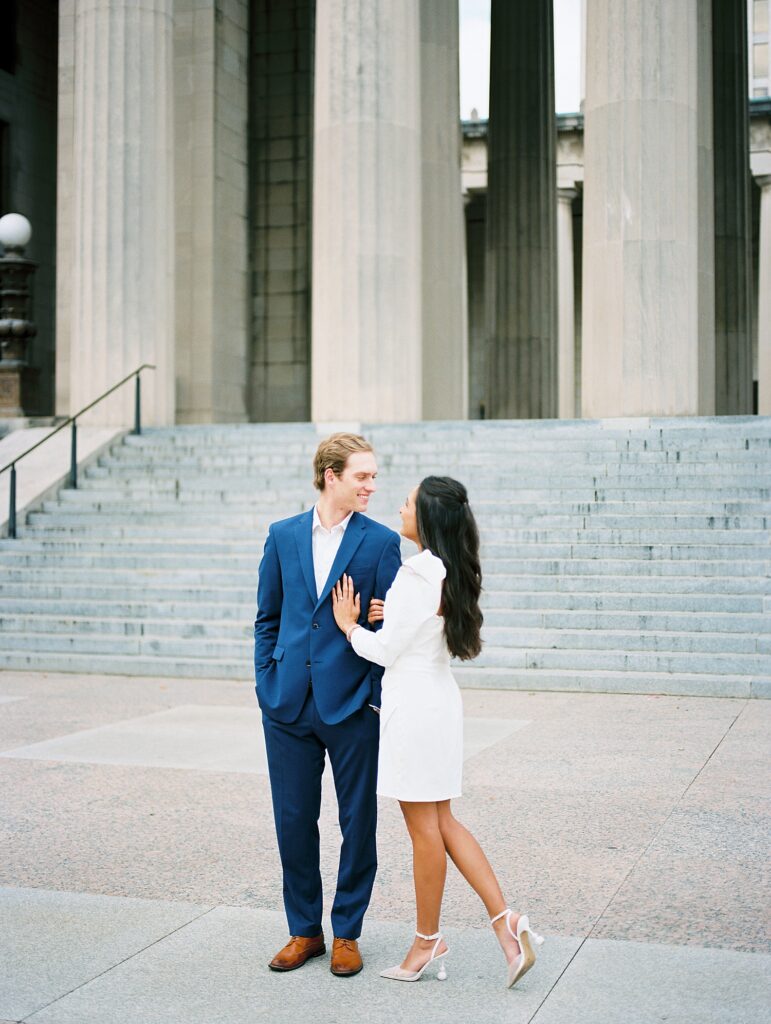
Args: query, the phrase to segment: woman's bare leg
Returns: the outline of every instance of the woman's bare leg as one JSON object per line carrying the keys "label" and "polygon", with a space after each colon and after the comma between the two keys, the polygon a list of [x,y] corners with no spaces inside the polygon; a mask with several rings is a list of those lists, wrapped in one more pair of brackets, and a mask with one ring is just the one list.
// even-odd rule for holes
{"label": "woman's bare leg", "polygon": [[[417,931],[430,935],[439,931],[439,921],[446,874],[446,855],[445,844],[440,828],[436,802],[399,802],[413,844],[413,868],[417,915]],[[401,966],[406,970],[415,971],[420,969],[427,961],[436,942],[416,938]],[[446,948],[443,942],[437,952]]]}
{"label": "woman's bare leg", "polygon": [[[482,900],[491,919],[507,907],[493,869],[475,837],[452,815],[450,800],[436,803],[440,832],[447,852],[462,875]],[[492,925],[509,963],[520,954],[519,945],[509,932],[504,918]],[[511,924],[515,930],[519,914],[512,913]]]}

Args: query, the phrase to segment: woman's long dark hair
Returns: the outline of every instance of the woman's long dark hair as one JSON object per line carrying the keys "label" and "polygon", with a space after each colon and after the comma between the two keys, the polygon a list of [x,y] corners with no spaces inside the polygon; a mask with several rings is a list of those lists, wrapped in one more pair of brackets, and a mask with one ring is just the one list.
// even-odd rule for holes
{"label": "woman's long dark hair", "polygon": [[449,477],[428,476],[419,485],[416,497],[417,530],[421,544],[442,560],[447,573],[444,583],[441,602],[444,619],[444,633],[450,653],[461,660],[472,659],[480,653],[483,616],[478,604],[482,580],[479,556],[479,534],[464,485]]}

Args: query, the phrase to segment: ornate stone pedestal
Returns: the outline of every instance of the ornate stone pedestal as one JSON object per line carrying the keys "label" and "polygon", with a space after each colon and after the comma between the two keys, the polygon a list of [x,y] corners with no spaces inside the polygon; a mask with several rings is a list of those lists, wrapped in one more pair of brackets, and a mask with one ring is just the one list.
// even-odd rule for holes
{"label": "ornate stone pedestal", "polygon": [[37,413],[37,389],[39,370],[16,361],[4,360],[0,362],[0,419],[23,417]]}

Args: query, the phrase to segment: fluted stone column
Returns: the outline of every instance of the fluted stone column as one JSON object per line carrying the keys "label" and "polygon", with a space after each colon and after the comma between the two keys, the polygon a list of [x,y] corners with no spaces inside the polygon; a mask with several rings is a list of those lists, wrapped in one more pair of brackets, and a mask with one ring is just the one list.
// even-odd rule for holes
{"label": "fluted stone column", "polygon": [[[68,158],[64,167],[72,174],[70,214],[63,218],[68,227],[58,242],[58,265],[68,269],[59,286],[69,288],[70,296],[58,306],[70,317],[64,333],[70,339],[64,365],[69,377],[69,410],[77,410],[145,361],[156,365],[156,372],[143,375],[143,418],[145,423],[166,424],[174,420],[173,170],[172,71],[172,0],[69,0],[62,12],[72,26],[73,38],[69,51],[74,101],[67,125]],[[93,415],[103,422],[131,423],[133,390],[126,388]]]}
{"label": "fluted stone column", "polygon": [[485,297],[486,195],[476,193],[469,196],[465,210],[468,284],[469,379],[468,416],[472,419],[484,419],[487,409],[487,373],[486,350]]}
{"label": "fluted stone column", "polygon": [[462,419],[467,417],[468,397],[468,360],[464,220],[460,170],[461,158],[461,135],[459,125],[458,5],[447,0],[420,0],[421,51],[420,55],[422,171],[422,287],[423,419]]}
{"label": "fluted stone column", "polygon": [[752,410],[752,275],[749,146],[749,121],[747,97],[747,12],[744,5],[733,0],[712,0],[713,100],[715,190],[715,318],[716,414],[721,415],[751,414]]}
{"label": "fluted stone column", "polygon": [[489,418],[541,418],[557,416],[557,289],[555,141],[552,4],[538,0],[492,0],[486,275],[489,401]]}
{"label": "fluted stone column", "polygon": [[759,248],[758,299],[758,369],[759,391],[758,412],[762,415],[771,415],[771,174],[757,179],[761,191]]}
{"label": "fluted stone column", "polygon": [[249,417],[246,403],[250,331],[248,293],[250,278],[248,259],[247,214],[249,207],[247,155],[249,0],[174,0],[175,228],[175,299],[176,419],[178,423],[244,421]]}
{"label": "fluted stone column", "polygon": [[573,202],[578,192],[572,188],[558,188],[557,235],[558,267],[558,414],[560,419],[571,419],[575,417],[575,311],[573,237]]}
{"label": "fluted stone column", "polygon": [[421,272],[420,6],[412,0],[360,0],[354,5],[341,0],[319,0],[316,5],[312,286],[312,418],[316,421],[407,421],[420,419],[422,405]]}
{"label": "fluted stone column", "polygon": [[715,405],[714,300],[714,224],[710,5],[696,0],[625,0],[587,0],[587,67],[584,149],[585,155],[582,358],[582,413],[585,417],[713,414]]}

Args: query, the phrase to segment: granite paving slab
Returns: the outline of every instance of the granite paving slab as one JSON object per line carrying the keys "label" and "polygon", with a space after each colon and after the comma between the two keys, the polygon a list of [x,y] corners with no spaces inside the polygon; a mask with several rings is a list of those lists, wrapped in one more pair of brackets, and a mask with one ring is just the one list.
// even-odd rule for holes
{"label": "granite paving slab", "polygon": [[691,946],[707,946],[749,952],[771,953],[771,919],[768,908],[771,877],[767,859],[762,863],[743,862],[736,859],[713,860],[706,856],[677,858],[664,850],[644,857],[621,886],[594,931],[594,937],[648,941],[661,940]]}
{"label": "granite paving slab", "polygon": [[260,715],[256,706],[252,708],[182,705],[155,713],[61,736],[34,744],[3,751],[1,757],[113,765],[135,765],[144,767],[193,769],[200,771],[268,773]]}
{"label": "granite paving slab", "polygon": [[657,944],[588,939],[584,944],[542,1006],[532,1019],[534,1024],[660,1024],[663,1020],[669,1024],[758,1024],[769,1019],[771,1003],[771,956],[729,951]]}
{"label": "granite paving slab", "polygon": [[528,1022],[578,947],[576,938],[554,937],[545,944],[537,965],[515,990],[505,989],[505,961],[490,930],[448,929],[447,981],[441,982],[429,973],[419,984],[407,985],[381,979],[378,972],[400,961],[410,940],[409,926],[368,920],[360,945],[366,968],[354,978],[339,979],[330,974],[328,954],[287,975],[268,971],[267,962],[286,940],[286,926],[281,914],[222,906],[30,1017],[30,1024],[193,1024],[250,1024],[262,1020],[285,1024],[311,1019],[317,1024],[341,1024],[364,1019],[370,1024],[425,1021]]}
{"label": "granite paving slab", "polygon": [[[144,952],[142,941],[129,941],[111,958],[120,936],[108,933],[105,967],[52,975],[55,1002],[43,1011],[51,989],[32,1008],[82,1024],[123,1012],[143,979],[156,990],[159,1017],[135,1015],[131,1024],[175,1023],[163,1015],[177,992],[187,1020],[218,1024],[250,1020],[306,1019],[308,1004],[329,1020],[449,1021],[540,1020],[597,942],[631,953],[606,953],[612,978],[632,976],[635,957],[641,957],[641,985],[655,986],[658,971],[666,986],[667,1004],[639,996],[633,984],[601,983],[607,993],[592,991],[595,962],[576,991],[589,987],[585,1005],[568,990],[562,1021],[638,1024],[656,1020],[681,1020],[678,995],[716,971],[745,979],[748,1014],[756,1011],[757,973],[740,957],[771,954],[771,939],[763,894],[768,891],[770,797],[768,766],[771,706],[748,700],[488,691],[464,691],[467,742],[463,797],[452,803],[456,815],[480,840],[513,907],[529,912],[534,927],[549,937],[539,966],[506,1004],[485,994],[501,964],[481,901],[449,863],[442,922],[453,947],[448,980],[406,987],[380,981],[370,970],[342,987],[320,963],[297,973],[294,987],[260,971],[286,937],[269,780],[258,768],[262,736],[252,686],[236,682],[0,672],[0,695],[20,698],[0,706],[0,885],[29,893],[30,913],[54,965],[67,915],[37,911],[39,900],[85,898],[217,909]],[[384,956],[384,967],[399,960],[414,923],[411,850],[397,802],[380,800],[378,837],[379,868],[364,937],[368,959]],[[333,788],[326,778],[320,823],[322,875],[327,909],[334,889],[341,840]],[[736,1020],[725,1010],[735,981],[713,991],[703,1021]],[[211,1017],[207,977],[229,1014]],[[183,966],[187,956],[200,974],[183,990],[177,981],[197,972]],[[0,1000],[0,1023],[19,1014]],[[290,992],[302,992],[306,1010],[285,1000]],[[672,949],[709,957],[678,960]],[[556,981],[581,942],[585,942],[560,981]],[[681,981],[666,972],[681,963]],[[444,1015],[431,1015],[438,997]],[[482,974],[467,977],[469,963]]]}
{"label": "granite paving slab", "polygon": [[[113,765],[92,765],[6,759],[1,765],[8,793],[14,793],[0,827],[0,882],[155,898],[222,902],[273,909],[281,908],[280,875],[268,779],[264,776]],[[658,800],[593,799],[582,793],[555,799],[547,791],[525,785],[523,790],[466,785],[464,797],[454,803],[456,816],[474,832],[494,867],[511,902],[529,909],[540,927],[567,934],[585,933],[595,922],[669,809]],[[411,851],[401,812],[394,801],[379,800],[378,867],[372,910],[386,920],[401,920],[412,899]],[[328,898],[334,889],[340,842],[333,788],[326,786],[320,824],[322,873]],[[450,864],[446,894],[456,922],[471,926],[484,920],[480,901]]]}
{"label": "granite paving slab", "polygon": [[[137,718],[121,721],[0,752],[0,757],[113,765],[136,765],[145,767],[190,769],[201,771],[256,773],[266,775],[268,771],[264,737],[259,709],[224,706],[182,705]],[[520,720],[471,717],[466,722],[464,732],[464,758],[475,756],[505,739],[529,723]]]}
{"label": "granite paving slab", "polygon": [[4,707],[0,722],[0,751],[36,743],[173,708],[183,704],[230,706],[253,710],[257,704],[253,686],[242,682],[119,676],[88,675],[48,672],[21,672],[0,670],[0,692],[24,696],[30,699]]}
{"label": "granite paving slab", "polygon": [[206,912],[208,908],[187,903],[176,903],[8,887],[0,889],[0,965],[0,1014],[13,1020],[20,1020],[92,979]]}

